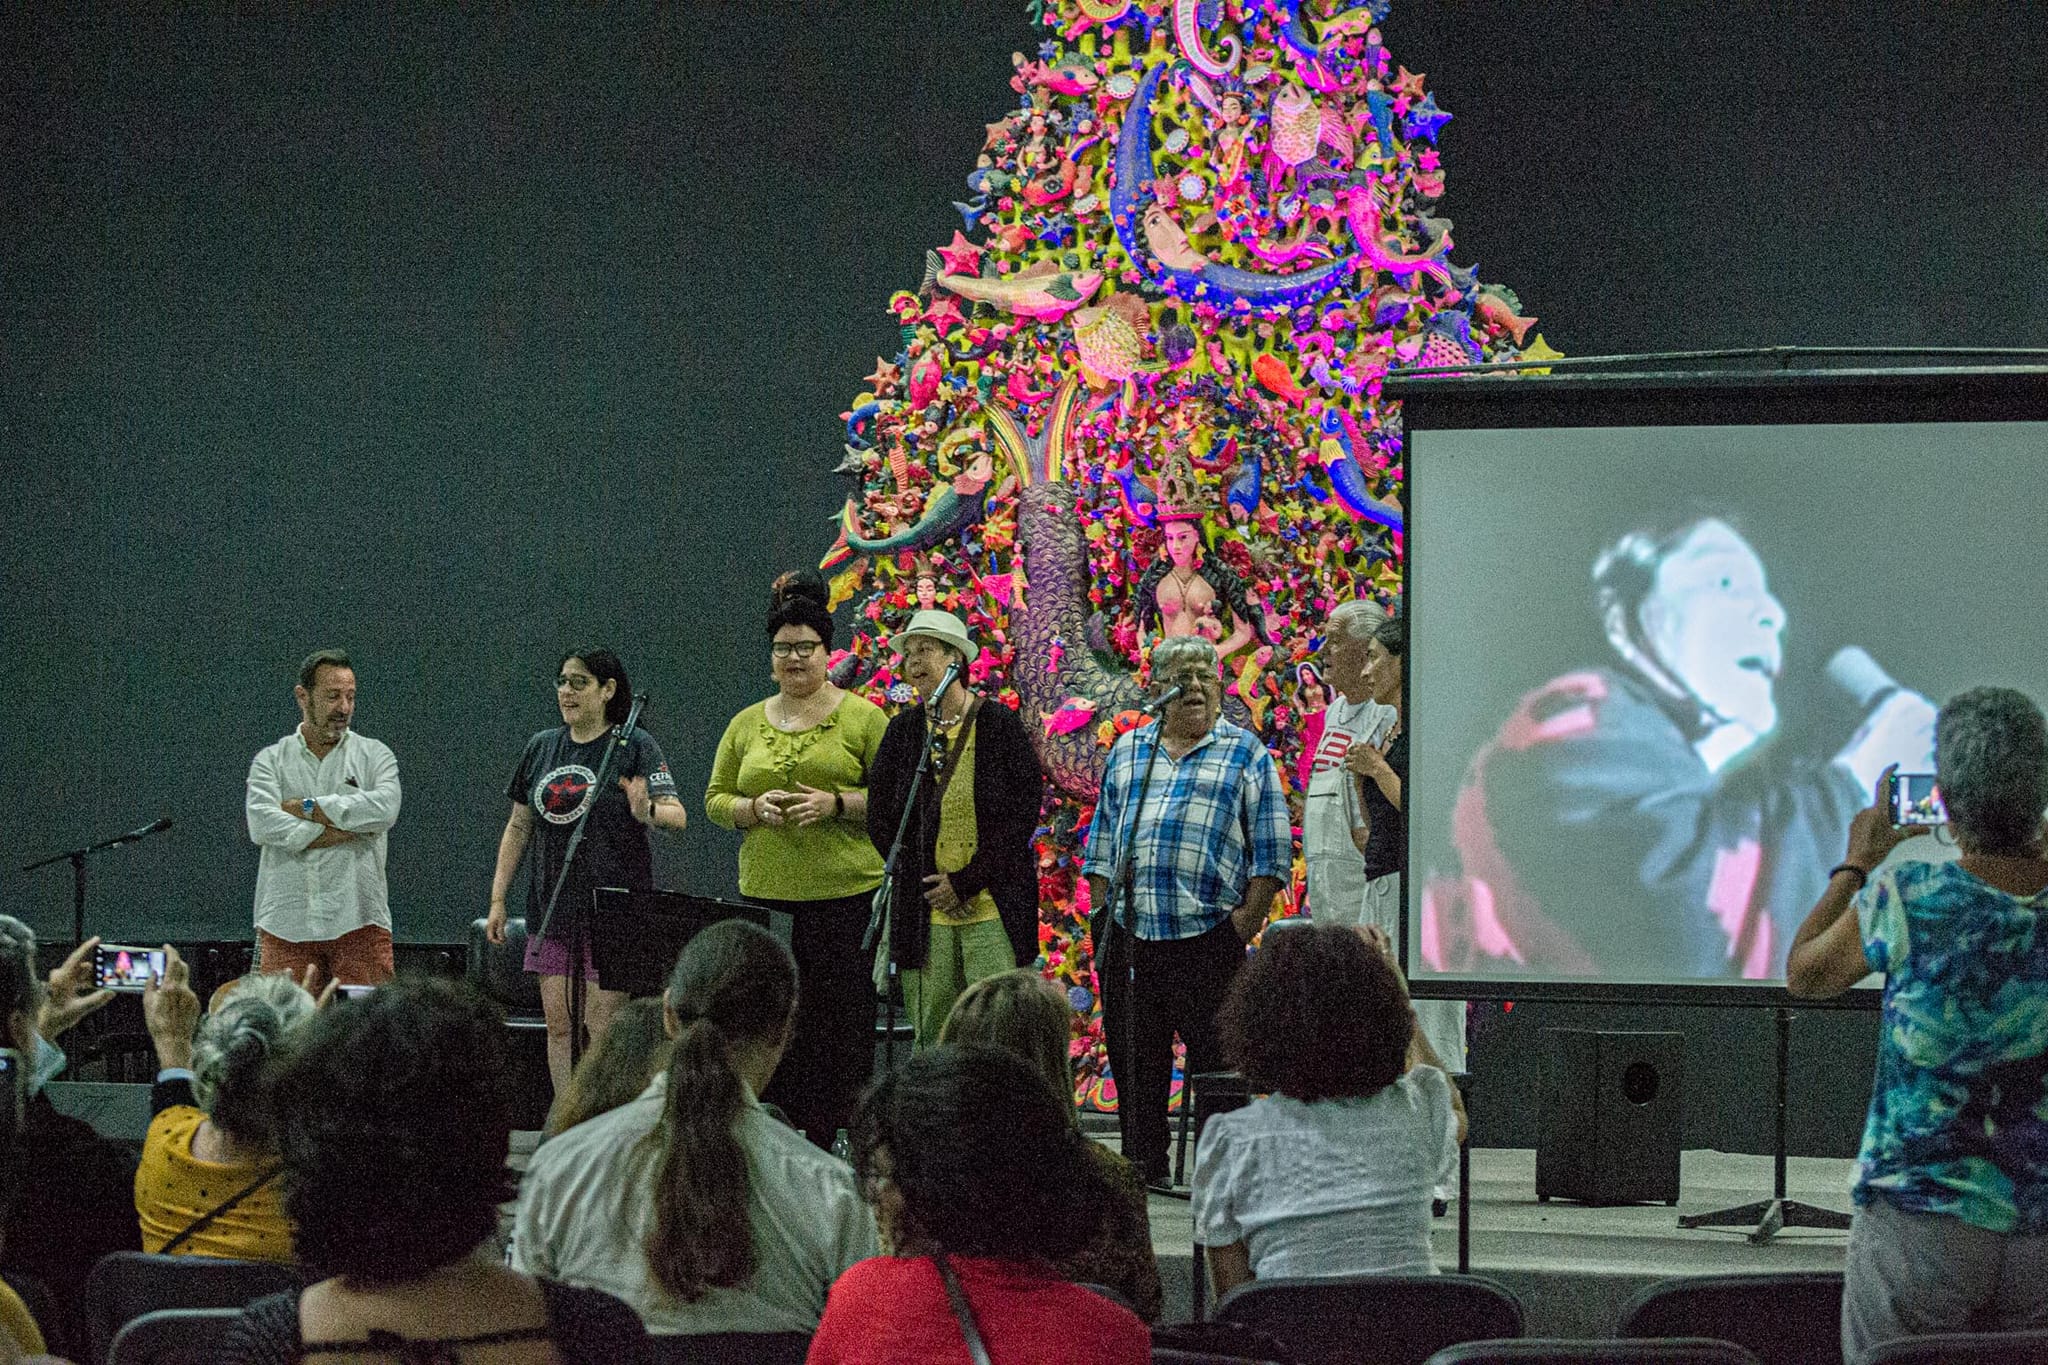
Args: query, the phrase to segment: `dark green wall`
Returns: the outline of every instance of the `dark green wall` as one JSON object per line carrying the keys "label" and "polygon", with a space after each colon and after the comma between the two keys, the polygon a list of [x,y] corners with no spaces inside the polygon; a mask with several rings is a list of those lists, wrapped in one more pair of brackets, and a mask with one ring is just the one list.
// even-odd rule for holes
{"label": "dark green wall", "polygon": [[[175,831],[95,862],[92,929],[129,938],[246,934],[255,857],[239,822],[247,759],[291,725],[290,667],[313,644],[344,643],[360,660],[360,729],[394,744],[408,800],[390,849],[400,937],[450,940],[483,905],[508,772],[525,734],[554,720],[548,679],[563,645],[612,640],[655,698],[650,724],[693,793],[726,717],[766,685],[756,630],[766,577],[827,545],[840,410],[895,335],[881,306],[951,231],[984,124],[1010,105],[1009,52],[1035,42],[1020,0],[827,5],[432,9],[394,19],[355,7],[276,18],[105,6],[15,5],[0,16],[0,456],[7,474],[0,750],[13,804],[0,829],[0,867],[172,814]],[[1553,343],[1574,353],[1760,343],[2034,344],[2048,337],[2048,113],[2040,83],[2048,48],[2033,7],[1879,1],[1854,8],[1632,6],[1624,26],[1571,6],[1399,0],[1385,36],[1456,116],[1441,139],[1460,257],[1520,291]],[[731,841],[696,828],[661,853],[665,881],[709,892],[731,888]],[[5,877],[4,905],[55,936],[68,917],[68,878],[55,870]],[[1727,1020],[1708,1054],[1769,1056],[1759,1020]],[[1865,1062],[1845,1067],[1839,1107],[1859,1108]],[[1867,1051],[1868,1019],[1829,1025]],[[1495,1092],[1507,1125],[1527,1113]]]}

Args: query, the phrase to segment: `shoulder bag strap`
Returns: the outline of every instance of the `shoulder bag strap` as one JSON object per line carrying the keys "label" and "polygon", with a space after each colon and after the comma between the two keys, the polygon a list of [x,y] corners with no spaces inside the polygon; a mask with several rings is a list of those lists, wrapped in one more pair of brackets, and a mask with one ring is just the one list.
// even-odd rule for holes
{"label": "shoulder bag strap", "polygon": [[934,800],[942,799],[946,789],[959,766],[959,760],[971,738],[976,720],[983,700],[977,695],[969,703],[959,735],[948,748],[948,760],[934,781]]}
{"label": "shoulder bag strap", "polygon": [[211,1225],[220,1217],[274,1179],[282,1167],[273,1166],[237,1192],[196,1219],[162,1247],[159,1254],[172,1254],[181,1246]]}
{"label": "shoulder bag strap", "polygon": [[968,1301],[946,1255],[938,1252],[933,1258],[941,1277],[954,1315],[963,1333],[973,1365],[994,1365],[980,1333]]}

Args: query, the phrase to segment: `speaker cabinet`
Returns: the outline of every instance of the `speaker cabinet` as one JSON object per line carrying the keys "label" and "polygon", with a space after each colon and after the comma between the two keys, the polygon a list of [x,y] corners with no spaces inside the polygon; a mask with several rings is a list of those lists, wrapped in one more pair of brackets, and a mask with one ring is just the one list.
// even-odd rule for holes
{"label": "speaker cabinet", "polygon": [[1536,1166],[1536,1191],[1539,1202],[1558,1197],[1596,1205],[1660,1201],[1675,1205],[1679,1197],[1679,1158],[1683,1111],[1684,1035],[1670,1032],[1629,1032],[1547,1029]]}

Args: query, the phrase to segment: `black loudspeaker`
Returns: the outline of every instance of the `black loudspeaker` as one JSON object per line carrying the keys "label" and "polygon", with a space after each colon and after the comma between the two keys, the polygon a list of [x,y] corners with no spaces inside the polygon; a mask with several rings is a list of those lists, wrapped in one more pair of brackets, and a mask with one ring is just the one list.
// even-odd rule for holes
{"label": "black loudspeaker", "polygon": [[1536,1191],[1539,1202],[1558,1197],[1596,1205],[1659,1201],[1675,1205],[1679,1196],[1679,1158],[1683,1111],[1684,1035],[1670,1032],[1618,1032],[1547,1029],[1536,1166]]}

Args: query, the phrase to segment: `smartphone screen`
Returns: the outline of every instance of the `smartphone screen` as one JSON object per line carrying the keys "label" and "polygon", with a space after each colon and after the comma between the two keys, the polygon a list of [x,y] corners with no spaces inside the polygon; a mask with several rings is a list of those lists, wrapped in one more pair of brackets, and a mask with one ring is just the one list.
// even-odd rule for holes
{"label": "smartphone screen", "polygon": [[141,992],[149,983],[153,974],[161,974],[166,963],[163,950],[101,943],[95,950],[94,976],[96,987],[118,991]]}
{"label": "smartphone screen", "polygon": [[338,993],[346,999],[358,999],[369,995],[377,988],[371,985],[345,984],[338,985]]}
{"label": "smartphone screen", "polygon": [[1945,824],[1947,820],[1933,773],[1896,773],[1891,780],[1891,815],[1894,826],[1922,825],[1935,826]]}

